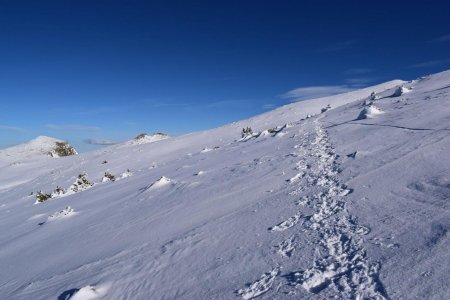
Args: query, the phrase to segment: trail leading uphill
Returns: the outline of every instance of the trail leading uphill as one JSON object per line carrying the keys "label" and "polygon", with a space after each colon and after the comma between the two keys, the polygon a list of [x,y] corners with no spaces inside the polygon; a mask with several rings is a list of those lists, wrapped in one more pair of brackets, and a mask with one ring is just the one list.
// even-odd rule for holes
{"label": "trail leading uphill", "polygon": [[[323,128],[319,117],[302,125],[302,135],[294,138],[299,143],[294,146],[295,156],[300,158],[295,165],[296,175],[286,181],[292,186],[287,188],[291,190],[290,195],[296,196],[295,203],[298,207],[297,213],[280,223],[270,228],[270,231],[279,232],[287,230],[293,232],[275,248],[279,250],[272,255],[280,254],[281,258],[276,260],[276,268],[264,274],[256,281],[250,284],[248,288],[240,289],[237,293],[245,299],[251,299],[259,296],[269,291],[276,284],[278,290],[282,289],[282,285],[289,285],[302,288],[313,294],[318,294],[329,286],[333,286],[333,291],[329,291],[328,295],[344,299],[385,299],[386,295],[384,288],[378,277],[379,263],[370,262],[363,246],[362,236],[370,232],[369,228],[359,225],[355,217],[351,216],[346,208],[345,197],[352,191],[339,182],[338,173],[337,156],[328,139],[327,133]],[[310,244],[315,246],[314,256],[312,266],[304,270],[289,270],[283,266],[285,259],[295,260],[303,252],[295,251],[302,239]],[[295,291],[290,291],[289,294],[295,295]]]}
{"label": "trail leading uphill", "polygon": [[[42,155],[0,156],[0,298],[16,300],[35,299],[196,299],[406,299],[447,299],[449,294],[450,202],[450,72],[444,72],[409,82],[394,81],[345,94],[291,104],[252,118],[207,131],[144,143],[125,143],[82,154],[57,159]],[[373,107],[382,113],[370,113]],[[242,128],[251,128],[242,136]]]}
{"label": "trail leading uphill", "polygon": [[[304,176],[305,180],[294,193],[304,198],[298,204],[309,209],[314,213],[305,217],[303,224],[308,236],[312,235],[312,239],[316,241],[317,245],[314,256],[313,266],[305,270],[290,273],[286,277],[294,284],[299,284],[309,292],[318,293],[331,284],[340,298],[351,299],[385,299],[385,291],[378,277],[379,264],[369,261],[363,245],[362,235],[366,235],[371,229],[358,224],[356,218],[350,214],[346,208],[345,197],[352,191],[339,182],[338,173],[337,156],[328,139],[327,134],[320,123],[319,119],[315,119],[315,139],[310,146],[303,143],[299,151],[301,156],[308,156],[316,159],[309,165],[308,172]],[[304,165],[304,161],[300,160],[298,164]]]}

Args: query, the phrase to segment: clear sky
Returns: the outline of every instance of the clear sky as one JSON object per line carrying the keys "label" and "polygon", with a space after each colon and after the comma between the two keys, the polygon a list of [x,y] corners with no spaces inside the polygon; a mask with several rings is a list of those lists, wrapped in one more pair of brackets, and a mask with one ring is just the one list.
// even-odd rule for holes
{"label": "clear sky", "polygon": [[394,79],[413,79],[422,75],[450,69],[450,1],[268,1],[264,0],[146,1],[54,0],[0,1],[0,148],[24,142],[39,135],[47,135],[67,140],[81,151],[92,150],[101,144],[129,139],[142,132],[160,131],[175,135],[211,128],[255,115],[296,100],[341,92]]}

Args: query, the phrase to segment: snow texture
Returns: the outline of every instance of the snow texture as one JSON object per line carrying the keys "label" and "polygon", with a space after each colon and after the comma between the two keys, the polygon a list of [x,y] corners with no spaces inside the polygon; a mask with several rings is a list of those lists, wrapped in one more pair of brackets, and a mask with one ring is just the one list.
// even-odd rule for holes
{"label": "snow texture", "polygon": [[[255,117],[210,130],[151,142],[128,142],[73,156],[53,159],[45,155],[55,139],[39,138],[29,143],[0,151],[0,298],[13,300],[36,299],[376,299],[449,299],[450,157],[450,71],[407,82],[397,80],[344,94],[293,103]],[[35,192],[43,190],[46,194],[58,190],[50,199],[35,206]],[[106,172],[115,175],[116,181],[102,181]],[[252,134],[242,137],[242,128],[252,128]],[[364,118],[357,118],[365,109]]]}

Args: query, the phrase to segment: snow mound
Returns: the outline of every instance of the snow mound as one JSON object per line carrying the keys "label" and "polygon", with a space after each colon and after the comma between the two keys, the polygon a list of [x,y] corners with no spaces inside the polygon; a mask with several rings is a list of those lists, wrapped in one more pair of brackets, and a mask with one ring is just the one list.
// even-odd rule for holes
{"label": "snow mound", "polygon": [[93,300],[102,298],[106,294],[107,288],[105,287],[98,287],[98,288],[89,285],[82,288],[75,293],[70,299],[73,300]]}
{"label": "snow mound", "polygon": [[155,133],[151,134],[143,133],[137,136],[132,140],[127,142],[126,144],[129,145],[138,145],[156,142],[162,140],[170,138],[168,137],[170,136],[164,133]]}
{"label": "snow mound", "polygon": [[127,171],[121,174],[120,178],[123,179],[131,176],[134,174],[129,170],[127,170]]}
{"label": "snow mound", "polygon": [[384,113],[382,110],[377,107],[373,105],[369,105],[371,106],[366,107],[362,110],[357,118],[357,120],[372,118],[376,117],[376,116]]}
{"label": "snow mound", "polygon": [[71,216],[75,214],[75,213],[74,209],[69,206],[66,207],[66,208],[61,211],[57,212],[53,214],[48,217],[47,222],[49,222],[63,219]]}
{"label": "snow mound", "polygon": [[153,190],[161,188],[168,185],[173,184],[173,181],[171,179],[164,176],[162,176],[156,181],[152,184],[150,186],[148,189],[149,190]]}
{"label": "snow mound", "polygon": [[[16,159],[25,159],[39,157],[43,157],[47,156],[56,157],[79,154],[72,146],[65,142],[61,140],[54,138],[46,136],[38,136],[38,137],[28,142],[4,149],[0,151],[0,158],[5,157],[10,157]],[[62,152],[59,150],[63,150]]]}

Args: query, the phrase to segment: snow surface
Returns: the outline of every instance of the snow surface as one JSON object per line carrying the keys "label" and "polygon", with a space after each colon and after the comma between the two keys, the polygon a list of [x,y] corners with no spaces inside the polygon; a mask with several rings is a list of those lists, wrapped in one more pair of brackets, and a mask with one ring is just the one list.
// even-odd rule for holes
{"label": "snow surface", "polygon": [[[409,82],[394,81],[345,94],[294,103],[252,118],[214,129],[144,144],[122,144],[79,155],[53,159],[23,153],[18,159],[0,155],[0,296],[4,299],[372,299],[449,299],[450,157],[450,71]],[[40,190],[50,194],[58,185],[68,191],[81,173],[94,185],[35,205],[35,196],[29,194]],[[372,118],[357,119],[362,110],[372,104],[384,112]],[[255,132],[250,138],[241,139],[241,129],[248,126]],[[101,183],[106,170],[121,180]],[[397,96],[399,85],[410,91]],[[320,113],[329,103],[332,109]]]}
{"label": "snow surface", "polygon": [[45,136],[40,136],[26,143],[4,149],[0,149],[0,163],[8,162],[9,163],[30,158],[43,157],[48,157],[50,152],[54,155],[57,155],[53,152],[57,142],[64,142],[61,140]]}

